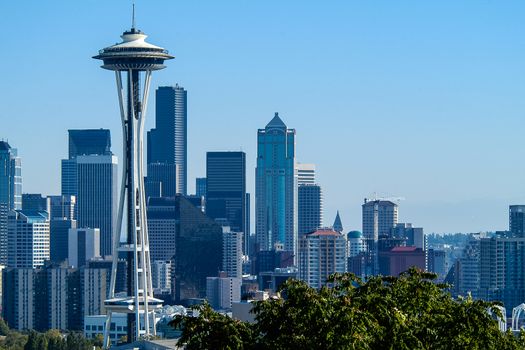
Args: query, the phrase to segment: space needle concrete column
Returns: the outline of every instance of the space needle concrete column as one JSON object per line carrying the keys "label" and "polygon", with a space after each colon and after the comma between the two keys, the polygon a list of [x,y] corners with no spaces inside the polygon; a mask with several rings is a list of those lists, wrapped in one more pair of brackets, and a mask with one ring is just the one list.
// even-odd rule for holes
{"label": "space needle concrete column", "polygon": [[[117,227],[113,237],[112,266],[109,299],[105,301],[107,316],[104,338],[104,348],[109,348],[111,342],[109,337],[112,313],[127,313],[127,341],[132,342],[141,338],[149,338],[156,335],[154,311],[162,306],[162,301],[153,297],[146,211],[146,202],[144,186],[143,155],[143,143],[144,127],[150,83],[151,72],[165,68],[164,61],[172,58],[165,49],[145,42],[147,36],[135,27],[133,23],[132,29],[121,34],[122,42],[103,49],[93,58],[102,60],[104,69],[115,71],[123,134],[123,170],[118,212]],[[127,288],[126,293],[115,294],[116,279],[119,253],[127,258]],[[143,79],[143,87],[139,86]]]}

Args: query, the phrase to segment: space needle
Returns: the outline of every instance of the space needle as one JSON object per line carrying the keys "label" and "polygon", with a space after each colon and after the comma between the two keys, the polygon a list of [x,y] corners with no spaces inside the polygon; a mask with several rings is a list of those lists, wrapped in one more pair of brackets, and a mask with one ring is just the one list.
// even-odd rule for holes
{"label": "space needle", "polygon": [[[146,339],[156,335],[154,311],[162,306],[162,301],[153,297],[146,211],[146,202],[144,186],[144,172],[143,141],[144,127],[151,76],[152,71],[165,68],[164,61],[175,58],[164,49],[146,42],[147,35],[135,28],[134,9],[132,27],[121,35],[122,42],[102,49],[94,58],[103,61],[102,68],[115,72],[123,135],[123,169],[118,212],[117,229],[113,237],[112,266],[109,299],[105,301],[107,316],[104,338],[104,348],[108,349],[111,343],[109,335],[112,313],[127,313],[127,341],[132,342],[142,338]],[[115,289],[119,254],[125,255],[127,263],[127,288],[126,293],[115,294]]]}

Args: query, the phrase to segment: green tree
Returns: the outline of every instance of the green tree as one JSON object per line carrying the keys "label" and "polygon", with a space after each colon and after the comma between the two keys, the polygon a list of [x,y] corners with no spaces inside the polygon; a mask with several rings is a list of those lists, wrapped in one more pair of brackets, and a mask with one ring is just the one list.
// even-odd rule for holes
{"label": "green tree", "polygon": [[0,318],[0,335],[2,336],[6,336],[8,335],[10,330],[7,324],[3,318]]}
{"label": "green tree", "polygon": [[330,277],[328,286],[318,290],[308,287],[303,281],[289,280],[280,287],[281,297],[254,303],[255,324],[240,322],[214,312],[208,304],[198,307],[199,317],[176,317],[171,324],[183,330],[181,342],[187,344],[188,349],[388,349],[525,349],[525,337],[523,333],[517,338],[509,332],[505,333],[500,332],[496,322],[489,312],[499,314],[495,303],[467,298],[453,299],[447,291],[448,285],[433,283],[436,275],[411,269],[397,277],[374,276],[365,282],[351,274],[336,274]]}
{"label": "green tree", "polygon": [[45,335],[48,340],[47,350],[67,350],[66,346],[66,342],[64,338],[61,333],[57,330],[50,330],[45,333]]}
{"label": "green tree", "polygon": [[1,346],[5,348],[5,349],[14,350],[22,350],[27,342],[28,338],[28,336],[11,330],[5,338],[0,342]]}
{"label": "green tree", "polygon": [[234,320],[227,316],[215,312],[207,302],[206,302],[198,308],[199,312],[198,317],[190,317],[176,316],[171,323],[174,327],[180,327],[184,330],[180,342],[185,343],[188,350],[207,349],[250,349],[254,341],[253,334],[253,326],[247,323]]}

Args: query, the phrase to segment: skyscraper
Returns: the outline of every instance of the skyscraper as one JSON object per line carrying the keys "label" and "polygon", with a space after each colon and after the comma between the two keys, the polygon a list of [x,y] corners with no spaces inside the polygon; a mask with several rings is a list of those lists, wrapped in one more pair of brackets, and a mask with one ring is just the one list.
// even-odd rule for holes
{"label": "skyscraper", "polygon": [[69,130],[69,146],[68,159],[62,160],[62,196],[76,196],[76,219],[78,228],[99,228],[101,237],[101,254],[104,256],[112,254],[112,235],[115,229],[117,212],[117,157],[112,154],[110,131],[105,129],[84,129],[80,130]]}
{"label": "skyscraper", "polygon": [[51,206],[50,227],[50,260],[55,263],[59,263],[67,259],[68,253],[69,229],[77,229],[77,222],[75,219],[76,196],[64,195],[62,196],[49,196]]}
{"label": "skyscraper", "polygon": [[312,233],[302,236],[299,241],[299,278],[307,282],[310,287],[315,288],[319,288],[326,284],[328,276],[334,273],[342,273],[346,272],[347,264],[347,240],[345,235],[330,229],[320,229]]}
{"label": "skyscraper", "polygon": [[307,184],[312,185],[316,183],[315,178],[316,168],[315,164],[299,163],[296,164],[298,182],[298,186]]}
{"label": "skyscraper", "polygon": [[276,112],[274,118],[266,125],[265,129],[258,129],[258,136],[256,178],[256,238],[260,251],[274,250],[276,245],[282,245],[285,251],[289,251],[296,255],[297,251],[297,196],[295,178],[295,129],[288,129]]}
{"label": "skyscraper", "polygon": [[366,244],[367,249],[366,250],[367,257],[366,266],[366,275],[372,275],[377,274],[379,270],[378,250],[379,236],[389,236],[392,228],[396,226],[398,218],[398,205],[395,203],[388,200],[366,200],[362,206],[362,216],[363,234]]}
{"label": "skyscraper", "polygon": [[223,241],[222,254],[222,270],[226,273],[228,277],[237,278],[242,278],[242,254],[243,256],[242,248],[243,236],[241,232],[237,232],[226,230],[223,234],[222,243]]}
{"label": "skyscraper", "polygon": [[8,257],[7,266],[17,268],[34,268],[44,265],[44,261],[49,260],[50,256],[50,237],[48,213],[44,211],[34,211],[12,210],[8,216]]}
{"label": "skyscraper", "polygon": [[84,155],[76,157],[77,167],[77,219],[79,228],[100,228],[101,256],[107,256],[112,255],[112,236],[116,229],[117,203],[117,160],[116,156],[110,155]]}
{"label": "skyscraper", "polygon": [[50,198],[42,196],[42,194],[33,194],[23,193],[22,196],[22,210],[27,211],[46,211],[51,216],[51,205]]}
{"label": "skyscraper", "polygon": [[175,300],[178,302],[185,299],[192,298],[201,298],[205,296],[206,290],[206,277],[215,276],[221,267],[222,261],[222,238],[223,232],[222,227],[213,220],[208,217],[198,208],[183,196],[178,195],[176,198],[177,203],[178,219],[176,234],[175,275]]}
{"label": "skyscraper", "polygon": [[110,130],[104,129],[85,129],[83,130],[68,130],[69,136],[69,141],[68,143],[69,147],[68,158],[72,159],[80,155],[91,155],[95,154],[102,155],[112,155],[111,148],[111,139]]}
{"label": "skyscraper", "polygon": [[509,205],[509,229],[515,236],[520,237],[525,237],[525,205]]}
{"label": "skyscraper", "polygon": [[196,178],[196,183],[195,181],[196,186],[196,190],[195,194],[198,196],[202,196],[206,197],[207,186],[206,185],[206,178]]}
{"label": "skyscraper", "polygon": [[175,197],[165,197],[161,198],[151,197],[148,199],[147,212],[147,218],[150,247],[150,257],[152,262],[172,260],[176,252],[176,230],[179,219],[178,205]]}
{"label": "skyscraper", "polygon": [[245,228],[247,211],[246,210],[246,156],[244,152],[207,152],[206,171],[206,214],[213,219],[221,219],[221,223],[227,223],[232,231],[244,233],[243,252],[247,252],[247,248],[249,233]]}
{"label": "skyscraper", "polygon": [[[176,175],[172,174],[174,168],[166,168],[164,176],[165,181],[170,181],[175,178],[177,182],[176,186],[171,185],[162,187],[177,188],[182,194],[187,195],[187,91],[182,87],[176,85],[159,87],[156,92],[156,109],[155,128],[149,131],[147,137],[147,160],[148,164],[156,163],[170,165],[177,164]],[[175,194],[165,192],[165,196],[172,196]]]}
{"label": "skyscraper", "polygon": [[315,184],[303,184],[298,186],[298,232],[299,236],[312,232],[321,227],[323,218],[322,207],[322,191],[320,186]]}
{"label": "skyscraper", "polygon": [[17,210],[22,208],[22,188],[21,165],[21,160],[18,156],[17,150],[4,141],[0,141],[0,265],[7,265],[7,252],[8,220],[8,214],[10,210]]}
{"label": "skyscraper", "polygon": [[88,260],[96,258],[100,258],[100,229],[69,229],[68,252],[68,261],[70,266],[77,268],[85,266]]}

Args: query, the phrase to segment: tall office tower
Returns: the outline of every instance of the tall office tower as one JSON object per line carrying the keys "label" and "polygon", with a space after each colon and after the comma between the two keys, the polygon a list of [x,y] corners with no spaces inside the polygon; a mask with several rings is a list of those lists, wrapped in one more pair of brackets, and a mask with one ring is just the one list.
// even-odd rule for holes
{"label": "tall office tower", "polygon": [[[116,232],[113,236],[113,253],[112,272],[109,297],[106,301],[107,317],[104,340],[104,348],[109,347],[109,335],[112,313],[117,312],[127,312],[127,341],[132,342],[142,337],[147,338],[156,335],[154,310],[160,307],[162,301],[153,297],[148,234],[147,230],[146,207],[143,166],[144,161],[143,148],[143,131],[147,106],[151,75],[152,71],[165,68],[164,61],[172,58],[165,49],[146,42],[146,35],[135,28],[133,19],[132,29],[121,34],[122,42],[100,50],[98,55],[93,58],[103,60],[102,68],[115,71],[123,131],[124,157],[123,179],[122,183]],[[117,250],[126,254],[128,265],[128,280],[126,296],[115,297],[115,282],[117,274],[118,260]],[[125,243],[120,245],[121,229],[125,227]],[[103,253],[107,253],[102,227],[97,226],[101,228]],[[171,114],[169,104],[164,107],[167,115]],[[162,104],[163,98],[158,93],[157,104]],[[153,154],[160,152],[163,148],[155,147]],[[126,80],[126,88],[123,88],[122,74]],[[162,132],[167,125],[157,125]],[[175,102],[171,104],[171,109],[178,109]],[[184,120],[186,100],[184,91]],[[185,159],[182,172],[186,172]],[[144,85],[140,86],[140,80],[144,81]],[[171,145],[163,145],[169,150]],[[183,156],[187,156],[184,147]],[[79,194],[79,209],[81,201]]]}
{"label": "tall office tower", "polygon": [[50,256],[50,238],[48,213],[44,211],[32,211],[14,210],[9,213],[8,218],[8,259],[7,266],[19,268],[35,268],[43,265],[45,260],[49,260]]}
{"label": "tall office tower", "polygon": [[276,245],[283,245],[284,250],[289,251],[297,257],[297,196],[295,176],[295,129],[288,129],[276,112],[274,118],[266,125],[265,129],[258,129],[258,137],[256,177],[256,197],[255,201],[256,209],[256,238],[260,251],[274,250]]}
{"label": "tall office tower", "polygon": [[68,130],[69,136],[69,150],[68,155],[70,160],[80,155],[91,155],[95,154],[102,155],[112,155],[111,148],[111,139],[110,130],[104,129],[86,129],[82,130]]}
{"label": "tall office tower", "polygon": [[525,205],[509,205],[509,229],[515,236],[520,237],[525,237]]}
{"label": "tall office tower", "polygon": [[249,238],[249,233],[245,227],[246,221],[246,215],[249,215],[246,210],[246,156],[244,152],[207,152],[206,171],[206,214],[213,219],[220,220],[224,225],[228,225],[232,231],[239,232],[243,232],[244,236],[243,241],[243,252],[247,255]]}
{"label": "tall office tower", "polygon": [[206,277],[215,276],[221,267],[222,259],[222,239],[223,231],[221,226],[212,219],[208,217],[198,208],[183,196],[178,195],[176,199],[178,223],[176,233],[175,276],[175,292],[174,298],[178,303],[182,300],[193,298],[204,298],[206,291]]}
{"label": "tall office tower", "polygon": [[22,194],[22,210],[27,211],[46,211],[51,217],[51,202],[49,198],[45,197],[40,194]]}
{"label": "tall office tower", "polygon": [[22,188],[21,165],[21,160],[18,156],[17,150],[4,141],[0,141],[0,265],[7,265],[7,259],[8,214],[10,210],[18,210],[22,208]]}
{"label": "tall office tower", "polygon": [[76,156],[94,155],[103,155],[108,156],[112,155],[111,148],[111,138],[110,131],[106,129],[83,129],[79,130],[68,130],[68,144],[69,148],[68,153],[68,158],[61,161],[62,172],[61,187],[61,191],[62,195],[77,195],[77,185],[78,181],[77,176],[77,169]]}
{"label": "tall office tower", "polygon": [[347,241],[346,236],[331,229],[320,229],[312,233],[302,236],[299,241],[299,278],[307,282],[308,285],[313,288],[319,288],[326,284],[328,276],[334,273],[342,273],[346,272],[347,264]]}
{"label": "tall office tower", "polygon": [[[175,178],[177,182],[176,188],[183,194],[187,194],[187,92],[183,87],[178,86],[169,86],[159,87],[156,92],[156,109],[155,128],[149,131],[147,137],[147,164],[153,164],[157,163],[171,165],[176,164],[178,166],[176,175],[172,174],[166,174],[164,178],[171,179]],[[168,196],[173,196],[173,194],[165,194]],[[167,172],[174,170],[166,169]]]}
{"label": "tall office tower", "polygon": [[95,229],[87,228],[80,229],[69,229],[68,252],[68,261],[70,266],[77,268],[85,266],[88,260],[100,258],[100,230],[96,228]]}
{"label": "tall office tower", "polygon": [[299,237],[302,235],[313,232],[322,226],[323,212],[322,191],[320,185],[310,184],[303,184],[298,186],[298,231]]}
{"label": "tall office tower", "polygon": [[152,262],[157,261],[163,261],[172,260],[176,252],[176,241],[177,225],[179,221],[177,201],[175,197],[161,198],[150,197],[148,200],[147,211],[147,219],[150,249],[150,257]]}
{"label": "tall office tower", "polygon": [[341,233],[344,230],[343,227],[339,212],[338,210],[335,218],[334,223],[332,227],[334,230]]}
{"label": "tall office tower", "polygon": [[298,181],[297,182],[298,186],[303,185],[312,185],[316,183],[315,178],[316,168],[315,164],[297,163],[296,165],[297,177]]}
{"label": "tall office tower", "polygon": [[101,255],[106,256],[112,255],[113,251],[112,242],[113,233],[119,231],[115,231],[115,220],[117,212],[117,160],[116,156],[110,155],[84,155],[76,157],[77,169],[77,219],[79,228],[100,228]]}
{"label": "tall office tower", "polygon": [[243,254],[242,250],[243,234],[242,232],[236,232],[228,230],[225,230],[223,234],[222,261],[222,270],[226,273],[228,277],[238,278],[242,278],[242,258]]}
{"label": "tall office tower", "polygon": [[75,219],[76,197],[70,195],[68,196],[57,195],[53,196],[49,196],[51,212],[50,213],[50,220],[60,219],[73,220]]}
{"label": "tall office tower", "polygon": [[195,192],[196,196],[202,196],[206,197],[207,187],[206,183],[206,179],[205,177],[203,178],[196,178],[196,182],[195,183],[196,187],[196,191]]}
{"label": "tall office tower", "polygon": [[398,205],[392,201],[384,200],[371,200],[365,199],[364,203],[362,206],[362,217],[363,233],[367,247],[366,275],[376,275],[379,271],[378,248],[379,236],[389,236],[391,229],[396,226],[398,218]]}
{"label": "tall office tower", "polygon": [[49,196],[51,204],[50,231],[50,260],[54,263],[59,263],[67,259],[68,253],[69,229],[77,229],[77,222],[75,219],[76,196],[64,195],[62,196]]}
{"label": "tall office tower", "polygon": [[175,164],[155,163],[149,163],[147,166],[146,189],[147,197],[172,197],[179,193],[180,193],[176,176],[177,176],[177,170],[179,166]]}
{"label": "tall office tower", "polygon": [[62,161],[62,196],[75,196],[76,204],[76,219],[79,227],[101,228],[101,255],[112,255],[112,235],[114,230],[117,213],[117,158],[111,153],[111,139],[109,130],[101,129],[85,129],[81,130],[69,130],[69,148],[68,159]]}

